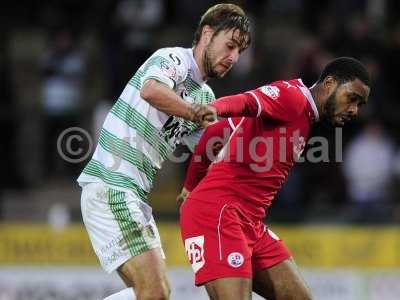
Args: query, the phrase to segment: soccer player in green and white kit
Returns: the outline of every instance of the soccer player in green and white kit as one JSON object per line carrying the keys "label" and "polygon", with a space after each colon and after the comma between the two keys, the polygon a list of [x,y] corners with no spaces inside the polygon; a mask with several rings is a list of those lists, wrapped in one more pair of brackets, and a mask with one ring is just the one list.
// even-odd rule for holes
{"label": "soccer player in green and white kit", "polygon": [[98,144],[93,156],[78,179],[82,189],[81,203],[83,220],[95,251],[103,268],[109,273],[116,270],[128,288],[105,298],[109,300],[156,299],[168,299],[170,292],[159,234],[147,198],[152,186],[153,180],[162,163],[181,141],[193,150],[201,134],[199,111],[207,114],[207,104],[215,98],[211,89],[206,83],[207,78],[222,78],[237,61],[242,51],[250,45],[249,20],[241,8],[232,4],[219,4],[210,8],[202,17],[194,37],[193,48],[164,48],[157,51],[142,65],[127,85],[109,113],[101,130]]}

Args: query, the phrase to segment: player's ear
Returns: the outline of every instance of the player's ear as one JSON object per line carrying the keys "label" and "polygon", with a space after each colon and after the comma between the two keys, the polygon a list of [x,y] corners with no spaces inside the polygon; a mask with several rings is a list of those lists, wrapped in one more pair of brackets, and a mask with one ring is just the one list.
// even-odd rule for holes
{"label": "player's ear", "polygon": [[328,76],[327,75],[323,81],[323,84],[324,88],[328,95],[331,95],[333,91],[337,88],[338,84],[337,80],[333,77],[333,76],[329,75]]}
{"label": "player's ear", "polygon": [[209,25],[205,25],[202,29],[201,38],[206,46],[207,45],[210,43],[210,42],[214,33],[214,31]]}

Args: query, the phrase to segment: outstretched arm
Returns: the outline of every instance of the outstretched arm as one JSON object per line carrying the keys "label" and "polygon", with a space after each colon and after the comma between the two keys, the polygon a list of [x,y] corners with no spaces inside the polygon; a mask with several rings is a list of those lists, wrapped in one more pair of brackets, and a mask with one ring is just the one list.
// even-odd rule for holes
{"label": "outstretched arm", "polygon": [[269,85],[263,86],[259,88],[236,95],[222,97],[211,103],[209,106],[214,108],[204,116],[201,117],[208,122],[212,122],[217,116],[224,117],[236,117],[240,116],[249,117],[260,117],[268,119],[272,119],[285,122],[293,120],[303,111],[306,102],[302,93],[298,88],[292,85],[287,86],[283,80]]}
{"label": "outstretched arm", "polygon": [[209,104],[214,107],[218,116],[223,117],[236,117],[240,116],[249,117],[258,117],[261,113],[261,106],[260,101],[256,95],[252,92],[246,92],[240,94],[229,96],[222,97],[215,101]]}
{"label": "outstretched arm", "polygon": [[202,115],[196,116],[203,121],[203,127],[206,127],[211,124],[216,120],[218,116],[226,118],[231,117],[256,117],[260,115],[261,111],[261,106],[259,100],[252,95],[252,92],[247,92],[245,93],[222,97],[213,102],[208,105],[209,111],[201,111]]}

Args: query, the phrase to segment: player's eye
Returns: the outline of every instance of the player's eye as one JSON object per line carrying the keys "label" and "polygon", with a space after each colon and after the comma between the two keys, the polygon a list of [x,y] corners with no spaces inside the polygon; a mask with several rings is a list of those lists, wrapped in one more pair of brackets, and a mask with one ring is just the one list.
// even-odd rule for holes
{"label": "player's eye", "polygon": [[352,103],[354,103],[358,101],[360,99],[356,96],[350,96],[349,98],[349,102]]}
{"label": "player's eye", "polygon": [[359,108],[364,106],[366,103],[364,102],[358,102],[357,105]]}

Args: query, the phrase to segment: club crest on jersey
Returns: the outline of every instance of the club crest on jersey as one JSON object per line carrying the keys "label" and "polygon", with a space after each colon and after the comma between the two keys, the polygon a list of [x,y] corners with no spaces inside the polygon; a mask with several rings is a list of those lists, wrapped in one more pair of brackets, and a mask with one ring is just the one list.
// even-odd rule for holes
{"label": "club crest on jersey", "polygon": [[185,247],[186,253],[191,264],[192,268],[194,272],[195,273],[204,266],[205,262],[204,255],[204,235],[200,236],[198,236],[186,239],[185,240]]}
{"label": "club crest on jersey", "polygon": [[260,91],[269,97],[274,100],[278,99],[280,95],[280,90],[277,86],[267,85],[266,86],[262,86],[260,89]]}
{"label": "club crest on jersey", "polygon": [[242,254],[238,252],[233,252],[228,255],[227,261],[230,266],[234,268],[237,268],[243,265],[244,261],[244,258]]}
{"label": "club crest on jersey", "polygon": [[178,77],[176,67],[171,64],[167,62],[163,61],[160,63],[160,67],[163,73],[168,77],[176,81]]}

